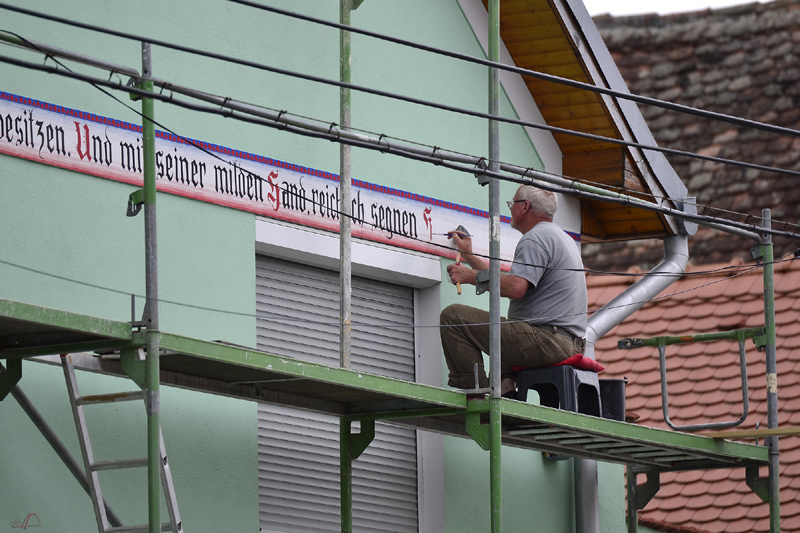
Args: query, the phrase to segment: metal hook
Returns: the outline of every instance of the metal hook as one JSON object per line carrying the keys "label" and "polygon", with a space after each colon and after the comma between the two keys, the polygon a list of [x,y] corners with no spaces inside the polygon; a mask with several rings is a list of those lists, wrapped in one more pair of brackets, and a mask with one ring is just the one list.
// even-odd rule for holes
{"label": "metal hook", "polygon": [[387,141],[386,142],[386,149],[384,150],[379,150],[384,154],[389,152],[391,148],[390,144],[387,139],[385,135],[386,134],[380,134],[378,141],[379,146],[383,140]]}
{"label": "metal hook", "polygon": [[[338,126],[338,124],[334,122],[331,122],[329,127],[328,134],[331,135],[334,128]],[[331,139],[332,142],[339,141],[340,139],[340,132],[337,128],[336,133],[336,139]]]}
{"label": "metal hook", "polygon": [[[432,152],[431,157],[436,157],[436,153],[439,149],[439,147],[438,146],[434,146]],[[433,163],[436,164],[437,166],[440,165],[444,161],[443,157],[440,154],[438,163]]]}
{"label": "metal hook", "polygon": [[[280,123],[280,120],[282,116],[288,112],[285,110],[280,110],[275,120],[276,123]],[[279,129],[284,130],[288,128],[288,122],[284,122],[282,128]]]}

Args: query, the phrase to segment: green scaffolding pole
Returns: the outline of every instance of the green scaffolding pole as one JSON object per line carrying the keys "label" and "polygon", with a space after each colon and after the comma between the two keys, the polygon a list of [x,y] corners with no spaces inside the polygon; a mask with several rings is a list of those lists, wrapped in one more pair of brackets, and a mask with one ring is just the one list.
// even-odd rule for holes
{"label": "green scaffolding pole", "polygon": [[[491,529],[492,533],[502,533],[502,409],[500,405],[501,397],[501,351],[500,312],[501,299],[500,280],[500,264],[497,259],[500,255],[500,184],[498,178],[489,178],[488,182],[489,192],[489,231],[490,237],[489,248],[491,257],[489,266],[490,282],[489,296],[490,300],[490,368],[491,406],[490,415],[490,471]],[[499,0],[488,0],[488,60],[495,62],[499,60],[500,6]],[[488,124],[489,152],[489,171],[500,172],[499,122],[490,119]],[[500,92],[499,73],[497,69],[488,67],[488,112],[495,116],[499,115],[499,104]],[[478,181],[485,185],[486,179]]]}
{"label": "green scaffolding pole", "polygon": [[[764,287],[766,358],[766,383],[768,418],[768,429],[778,428],[777,381],[775,306],[774,295],[774,255],[771,235],[763,234],[761,242],[761,260],[764,266],[763,271]],[[780,498],[779,475],[779,453],[778,436],[769,436],[764,440],[769,450],[769,466],[768,489],[770,512],[770,533],[776,533],[780,532]],[[771,212],[769,208],[762,211],[763,227],[771,228]]]}
{"label": "green scaffolding pole", "polygon": [[[158,289],[157,240],[155,151],[154,103],[151,98],[143,97],[142,104],[143,184],[144,196],[146,276],[146,291],[145,324],[147,332],[146,385],[148,481],[148,520],[150,533],[156,533],[161,530],[160,509],[161,490],[160,485],[160,385]],[[142,42],[142,66],[143,80],[141,86],[143,90],[153,92],[153,82],[147,79],[152,77],[150,43]]]}

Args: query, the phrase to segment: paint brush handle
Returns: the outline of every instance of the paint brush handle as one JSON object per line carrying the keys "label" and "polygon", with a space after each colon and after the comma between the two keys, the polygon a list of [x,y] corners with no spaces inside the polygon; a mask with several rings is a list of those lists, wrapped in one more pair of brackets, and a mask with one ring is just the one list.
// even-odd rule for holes
{"label": "paint brush handle", "polygon": [[[461,283],[457,281],[456,286],[457,290],[457,294],[460,295],[462,294]],[[460,250],[457,254],[456,259],[456,264],[460,264],[462,256]]]}

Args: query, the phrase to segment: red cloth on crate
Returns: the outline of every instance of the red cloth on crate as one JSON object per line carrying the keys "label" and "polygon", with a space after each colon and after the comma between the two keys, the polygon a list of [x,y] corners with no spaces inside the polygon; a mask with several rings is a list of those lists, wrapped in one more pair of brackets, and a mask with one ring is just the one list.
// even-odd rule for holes
{"label": "red cloth on crate", "polygon": [[[588,357],[584,357],[583,354],[577,354],[570,357],[565,360],[550,366],[556,366],[567,365],[572,366],[580,370],[585,370],[597,373],[604,371],[605,367],[594,359]],[[512,366],[512,369],[517,372],[531,367],[524,367]],[[540,367],[544,369],[548,367]]]}

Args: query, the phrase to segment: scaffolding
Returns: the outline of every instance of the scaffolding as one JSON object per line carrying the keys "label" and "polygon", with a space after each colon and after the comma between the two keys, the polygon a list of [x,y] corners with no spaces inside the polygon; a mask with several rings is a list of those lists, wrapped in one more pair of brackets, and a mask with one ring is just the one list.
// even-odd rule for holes
{"label": "scaffolding", "polygon": [[[120,322],[0,299],[0,355],[7,367],[0,375],[0,399],[16,390],[24,360],[62,365],[59,354],[71,354],[74,367],[88,371],[131,378],[145,391],[148,420],[148,510],[150,532],[160,530],[160,444],[159,389],[161,383],[202,392],[293,407],[340,417],[341,503],[342,531],[352,531],[352,493],[351,464],[372,441],[375,421],[388,420],[414,428],[472,439],[490,454],[492,532],[502,531],[501,450],[503,445],[590,460],[622,464],[628,467],[628,530],[636,531],[636,514],[658,490],[660,473],[725,468],[747,468],[749,485],[770,505],[771,532],[779,531],[777,391],[768,391],[770,433],[764,446],[647,427],[504,399],[500,397],[499,346],[499,228],[491,229],[490,312],[492,317],[491,392],[487,399],[468,401],[462,392],[353,371],[348,368],[347,321],[342,325],[342,366],[337,368],[286,358],[253,349],[173,335],[159,330],[153,106],[149,45],[142,44],[143,72],[131,90],[142,98],[144,167],[144,188],[131,196],[130,215],[144,205],[147,303],[142,321]],[[770,229],[767,222],[762,232],[737,231],[760,241],[760,257],[764,264],[765,330],[763,341],[767,354],[767,376],[775,376],[775,332]],[[481,177],[489,186],[490,221],[499,223],[499,130],[495,121],[489,120],[490,164]],[[547,176],[538,174],[562,191],[562,186],[606,198],[612,197],[695,222],[693,214]],[[489,1],[489,60],[496,63],[499,34],[499,1]],[[343,142],[370,144],[371,140],[347,134],[349,96],[342,95],[342,129],[335,134]],[[496,116],[499,82],[496,75],[490,78],[490,113]],[[359,3],[342,0],[343,23],[349,23],[349,10]],[[342,275],[350,271],[348,247],[342,247]],[[349,58],[342,57],[342,80],[349,79]],[[118,357],[89,356],[83,352],[116,352]],[[758,478],[758,468],[769,467],[769,478]],[[646,474],[647,484],[637,485],[636,475]],[[352,423],[360,421],[360,433],[352,433]],[[349,43],[342,42],[342,54],[349,54]],[[116,72],[126,72],[112,65],[105,67]],[[47,54],[60,55],[63,51],[50,50]],[[518,170],[523,175],[531,174],[530,169]],[[27,45],[4,35],[5,40]],[[237,105],[226,97],[224,105]],[[342,166],[350,165],[343,153]]]}
{"label": "scaffolding", "polygon": [[[767,447],[647,427],[500,398],[467,401],[461,392],[286,358],[255,350],[159,332],[160,358],[159,380],[163,384],[241,399],[278,404],[338,416],[341,421],[342,490],[350,488],[349,465],[370,442],[369,424],[361,423],[361,434],[348,431],[352,422],[389,420],[422,430],[473,439],[487,452],[497,445],[493,440],[489,420],[493,410],[502,417],[500,445],[627,465],[634,481],[628,485],[640,509],[647,490],[635,484],[635,475],[642,472],[655,481],[662,472],[727,468],[755,469],[769,465],[770,451]],[[23,359],[61,366],[60,353],[71,353],[77,369],[110,375],[142,379],[144,366],[126,363],[127,356],[99,357],[81,352],[110,350],[133,354],[147,346],[147,336],[132,329],[130,324],[72,313],[0,299],[0,355],[7,360],[8,370],[0,375],[2,390],[6,395],[16,384]],[[344,522],[352,519],[347,500],[342,500]],[[500,473],[492,472],[493,483],[500,483]]]}

